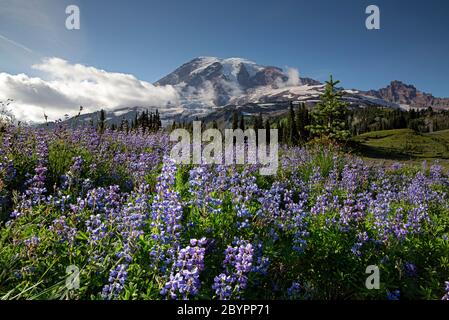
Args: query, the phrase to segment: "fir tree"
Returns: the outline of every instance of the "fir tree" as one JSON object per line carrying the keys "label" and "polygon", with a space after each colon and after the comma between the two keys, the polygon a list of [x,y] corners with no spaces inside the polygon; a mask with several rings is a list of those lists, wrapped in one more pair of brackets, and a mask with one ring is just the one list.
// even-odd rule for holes
{"label": "fir tree", "polygon": [[156,109],[155,118],[155,130],[157,131],[162,127],[162,123],[160,117],[160,115],[158,109]]}
{"label": "fir tree", "polygon": [[278,136],[280,143],[285,143],[286,141],[285,142],[284,131],[284,127],[282,121],[279,121],[277,125],[278,131]]}
{"label": "fir tree", "polygon": [[296,124],[295,115],[292,102],[290,102],[290,107],[288,121],[288,142],[289,144],[294,145],[298,144],[298,132]]}
{"label": "fir tree", "polygon": [[130,130],[129,123],[129,122],[126,118],[125,122],[125,126],[126,134],[128,134]]}
{"label": "fir tree", "polygon": [[243,131],[245,130],[245,121],[244,116],[242,113],[239,124],[239,128]]}
{"label": "fir tree", "polygon": [[333,140],[340,141],[347,139],[349,137],[350,133],[347,127],[346,115],[348,111],[346,103],[342,101],[342,92],[336,89],[336,85],[340,82],[332,80],[334,79],[330,75],[330,80],[326,81],[325,92],[321,95],[319,104],[317,103],[312,113],[312,124],[307,127],[310,131],[312,135],[321,138],[325,137]]}
{"label": "fir tree", "polygon": [[125,120],[126,119],[122,118],[119,128],[119,131],[123,131],[122,132],[126,130],[126,127]]}
{"label": "fir tree", "polygon": [[134,118],[134,125],[133,129],[137,129],[139,125],[138,120],[138,111],[137,111]]}
{"label": "fir tree", "polygon": [[266,138],[266,143],[267,145],[270,144],[270,129],[271,127],[269,119],[267,118],[265,121]]}
{"label": "fir tree", "polygon": [[102,108],[100,111],[100,112],[98,124],[98,130],[100,134],[104,133],[106,125],[106,117],[105,112]]}
{"label": "fir tree", "polygon": [[258,139],[258,131],[259,129],[263,129],[263,120],[262,115],[260,112],[259,115],[255,117],[254,122],[254,129],[256,136],[256,144],[257,146],[259,142]]}
{"label": "fir tree", "polygon": [[238,115],[237,111],[234,111],[232,117],[232,129],[234,130],[238,128]]}
{"label": "fir tree", "polygon": [[296,124],[298,131],[299,136],[299,140],[303,142],[307,141],[308,137],[308,130],[305,128],[310,125],[309,117],[309,113],[304,103],[301,103],[297,111],[296,116]]}

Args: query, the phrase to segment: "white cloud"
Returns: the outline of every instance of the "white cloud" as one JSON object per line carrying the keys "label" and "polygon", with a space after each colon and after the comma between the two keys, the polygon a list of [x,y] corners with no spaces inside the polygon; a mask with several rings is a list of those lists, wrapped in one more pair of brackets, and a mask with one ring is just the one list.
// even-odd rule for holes
{"label": "white cloud", "polygon": [[109,72],[80,64],[72,64],[62,59],[56,58],[46,58],[41,63],[31,66],[45,75],[45,79],[28,76],[24,74],[13,75],[6,73],[0,73],[0,100],[14,99],[11,109],[18,120],[39,122],[43,121],[44,111],[52,121],[62,117],[67,113],[74,115],[81,104],[87,112],[97,111],[100,107],[109,110],[119,107],[150,106],[164,107],[168,102],[177,104],[179,97],[175,88],[171,86],[155,86],[150,83],[140,80],[129,74]]}
{"label": "white cloud", "polygon": [[288,68],[287,71],[288,81],[287,79],[286,86],[297,86],[301,84],[300,79],[299,73],[298,69],[292,68]]}
{"label": "white cloud", "polygon": [[188,100],[193,101],[204,102],[214,106],[217,95],[215,89],[212,82],[207,80],[198,88],[190,86],[185,86],[185,83],[182,83],[176,87],[180,88],[178,89],[183,91],[183,97]]}
{"label": "white cloud", "polygon": [[274,83],[276,88],[284,88],[300,86],[301,82],[299,73],[298,69],[294,68],[287,68],[286,72],[285,73],[287,77],[286,81],[281,78],[277,78],[275,82]]}

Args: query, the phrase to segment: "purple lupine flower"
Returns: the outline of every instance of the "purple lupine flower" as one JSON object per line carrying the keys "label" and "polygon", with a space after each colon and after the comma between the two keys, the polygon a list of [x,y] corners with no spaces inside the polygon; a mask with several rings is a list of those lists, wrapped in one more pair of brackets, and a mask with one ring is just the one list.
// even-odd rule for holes
{"label": "purple lupine flower", "polygon": [[362,193],[357,195],[349,194],[347,198],[344,201],[343,207],[340,208],[339,212],[340,216],[339,220],[339,224],[342,231],[348,231],[352,225],[363,223],[365,219],[367,212],[367,208],[369,204],[371,199],[371,195],[367,193]]}
{"label": "purple lupine flower", "polygon": [[264,256],[263,253],[263,243],[260,241],[254,245],[253,258],[255,262],[250,272],[257,273],[264,276],[267,275],[269,266],[270,266],[270,261],[269,257]]}
{"label": "purple lupine flower", "polygon": [[69,170],[66,174],[62,176],[63,183],[62,184],[62,188],[65,189],[69,189],[80,182],[80,177],[84,160],[81,156],[77,156],[72,159],[73,163]]}
{"label": "purple lupine flower", "polygon": [[[40,142],[39,145],[40,148],[38,152],[38,164],[35,169],[35,175],[28,179],[25,183],[28,187],[24,194],[19,196],[19,202],[17,206],[11,214],[11,218],[17,218],[24,214],[28,210],[34,206],[45,202],[46,199],[45,194],[47,191],[45,184],[47,169],[46,165],[47,161],[46,157],[48,152],[47,146],[44,142]],[[28,178],[31,176],[27,174]]]}
{"label": "purple lupine flower", "polygon": [[308,224],[307,220],[308,214],[306,211],[306,206],[307,196],[304,194],[301,195],[301,198],[298,203],[294,203],[292,195],[292,191],[286,191],[284,194],[285,207],[287,212],[290,212],[286,216],[287,220],[291,221],[289,228],[294,231],[293,242],[293,250],[299,253],[303,253],[305,250],[309,233],[307,230]]}
{"label": "purple lupine flower", "polygon": [[363,245],[364,244],[369,240],[369,236],[368,236],[367,232],[362,232],[357,235],[357,241],[354,245],[351,250],[352,253],[357,256],[361,256],[362,255],[361,251],[360,251]]}
{"label": "purple lupine flower", "polygon": [[392,170],[396,170],[396,171],[401,169],[403,166],[403,164],[401,163],[396,162],[392,164],[391,167]]}
{"label": "purple lupine flower", "polygon": [[159,294],[166,296],[171,299],[187,299],[198,294],[200,287],[200,282],[199,277],[200,273],[204,268],[204,261],[206,238],[200,239],[191,239],[190,242],[191,246],[188,246],[179,250],[178,254],[171,273],[168,280]]}
{"label": "purple lupine flower", "polygon": [[167,248],[173,252],[178,251],[179,245],[180,233],[182,229],[181,221],[182,217],[182,203],[179,194],[174,190],[176,166],[173,160],[169,158],[164,158],[164,164],[156,186],[156,192],[151,209],[152,213],[152,219],[151,224],[153,241],[155,239],[155,244],[150,253],[155,265],[162,260],[160,268],[165,269],[172,261],[172,255],[167,252]]}
{"label": "purple lupine flower", "polygon": [[217,299],[222,300],[227,300],[231,298],[235,280],[234,278],[224,273],[220,274],[214,278],[214,283],[212,286],[212,288],[215,292]]}
{"label": "purple lupine flower", "polygon": [[417,269],[416,265],[410,262],[406,262],[404,265],[405,270],[408,276],[413,277],[415,277],[417,274]]}
{"label": "purple lupine flower", "polygon": [[229,292],[226,288],[227,285],[232,285],[232,289],[231,292],[236,294],[236,297],[239,297],[243,290],[246,289],[248,282],[248,274],[252,268],[253,255],[254,251],[252,245],[248,241],[242,240],[238,240],[235,247],[228,246],[225,252],[225,258],[223,262],[223,265],[225,269],[226,280],[223,285],[223,276],[221,275],[215,278],[217,280],[212,287],[215,291],[217,298],[224,299],[230,298],[222,292]]}
{"label": "purple lupine flower", "polygon": [[37,165],[35,169],[35,175],[25,183],[28,185],[28,189],[26,190],[24,195],[22,196],[22,200],[29,200],[27,201],[23,201],[24,206],[20,209],[30,208],[35,205],[38,205],[45,202],[45,194],[47,190],[45,185],[46,179],[48,156],[48,147],[44,139],[38,141],[36,153],[37,153]]}
{"label": "purple lupine flower", "polygon": [[318,185],[323,181],[323,177],[322,175],[319,167],[313,167],[313,171],[311,177],[310,175],[309,184],[310,186],[314,186]]}
{"label": "purple lupine flower", "polygon": [[114,219],[118,238],[116,245],[121,247],[119,252],[116,254],[119,259],[124,258],[127,263],[132,263],[132,255],[137,245],[137,241],[140,236],[143,235],[143,229],[146,223],[146,220],[148,216],[149,207],[148,203],[149,199],[149,186],[143,183],[139,185],[137,192],[131,194],[130,198],[134,200],[122,206],[122,208],[118,214]]}
{"label": "purple lupine flower", "polygon": [[434,182],[439,182],[443,181],[443,166],[436,164],[437,165],[432,165],[430,169],[430,179]]}
{"label": "purple lupine flower", "polygon": [[59,237],[61,242],[65,242],[66,241],[72,244],[74,243],[75,237],[77,233],[77,229],[68,225],[66,216],[63,215],[56,219],[55,219],[49,229],[55,232]]}
{"label": "purple lupine flower", "polygon": [[210,170],[210,166],[205,165],[201,165],[190,170],[189,177],[189,192],[193,195],[192,200],[188,203],[193,205],[206,213],[218,214],[222,211],[220,207],[222,200],[216,196],[213,195],[214,192],[219,192],[221,187],[214,186],[214,176]]}
{"label": "purple lupine flower", "polygon": [[292,286],[287,289],[287,294],[290,299],[293,299],[300,293],[301,289],[301,285],[297,282],[292,282]]}
{"label": "purple lupine flower", "polygon": [[124,285],[128,275],[127,268],[128,270],[128,264],[120,264],[111,270],[109,275],[108,282],[103,288],[102,297],[107,300],[113,299],[117,298],[124,289]]}
{"label": "purple lupine flower", "polygon": [[127,161],[129,169],[133,177],[134,183],[137,185],[144,183],[145,177],[154,167],[156,167],[159,161],[157,154],[152,152],[146,152],[138,154],[131,154]]}
{"label": "purple lupine flower", "polygon": [[89,256],[88,261],[97,261],[102,262],[104,258],[104,253],[99,250],[100,245],[105,238],[107,234],[107,224],[99,213],[95,215],[90,215],[90,216],[85,223],[88,236],[89,251],[88,254]]}
{"label": "purple lupine flower", "polygon": [[335,210],[339,210],[339,200],[337,195],[334,196],[331,191],[332,190],[325,190],[324,194],[317,195],[315,204],[312,207],[310,211],[313,215],[322,215]]}
{"label": "purple lupine flower", "polygon": [[242,229],[249,228],[250,226],[249,218],[252,216],[250,212],[243,203],[241,206],[236,206],[235,210],[237,211],[237,218],[239,218],[237,222],[237,227],[238,229]]}
{"label": "purple lupine flower", "polygon": [[40,243],[40,238],[36,236],[31,236],[33,237],[24,240],[23,242],[26,247],[32,249],[32,248],[36,248]]}

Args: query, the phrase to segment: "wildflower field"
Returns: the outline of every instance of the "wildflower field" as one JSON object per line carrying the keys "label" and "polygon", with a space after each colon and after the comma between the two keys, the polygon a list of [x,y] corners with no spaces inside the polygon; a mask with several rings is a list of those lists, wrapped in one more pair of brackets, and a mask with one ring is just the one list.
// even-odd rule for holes
{"label": "wildflower field", "polygon": [[[107,130],[101,134],[91,128],[72,129],[60,125],[52,130],[10,126],[0,133],[0,299],[449,299],[449,173],[436,163],[418,167],[373,165],[339,151],[322,148],[282,147],[279,156],[279,169],[276,176],[260,176],[258,165],[176,165],[169,159],[170,143],[167,133],[127,133]],[[379,267],[380,287],[371,290],[366,287],[367,269],[370,264]],[[69,283],[74,269],[77,280]]]}

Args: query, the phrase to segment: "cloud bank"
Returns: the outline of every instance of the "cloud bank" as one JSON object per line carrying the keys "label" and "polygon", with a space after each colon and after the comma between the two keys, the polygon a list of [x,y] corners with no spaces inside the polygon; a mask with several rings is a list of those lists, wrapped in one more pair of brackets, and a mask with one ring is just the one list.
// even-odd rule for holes
{"label": "cloud bank", "polygon": [[148,106],[156,106],[161,107],[170,103],[175,105],[179,100],[179,96],[175,88],[171,86],[155,86],[148,82],[142,81],[129,74],[109,72],[80,64],[72,64],[60,58],[46,58],[40,63],[32,66],[33,69],[40,71],[45,75],[44,79],[36,77],[30,77],[24,74],[13,75],[6,73],[0,73],[0,101],[14,99],[11,110],[18,120],[36,122],[42,122],[46,113],[51,121],[63,117],[65,113],[72,115],[77,113],[79,106],[83,106],[86,112],[92,112],[102,108],[109,110],[119,107]]}

